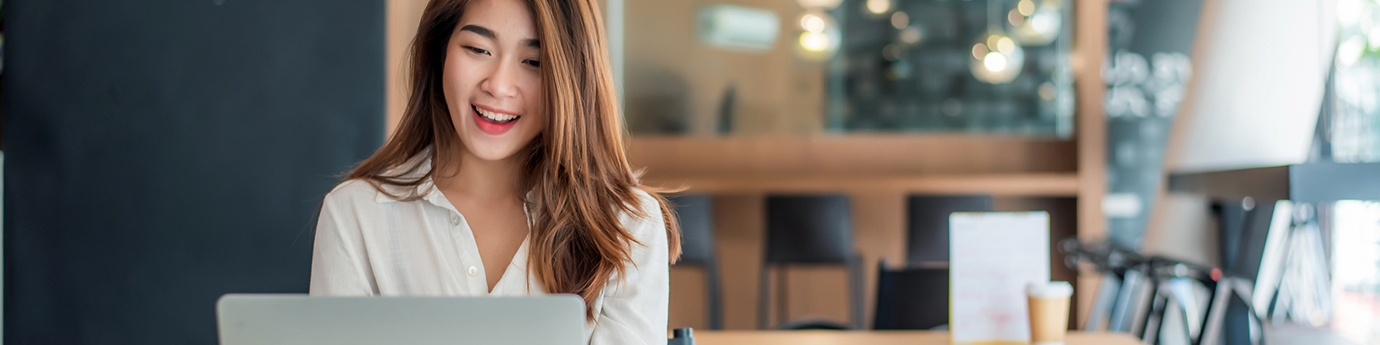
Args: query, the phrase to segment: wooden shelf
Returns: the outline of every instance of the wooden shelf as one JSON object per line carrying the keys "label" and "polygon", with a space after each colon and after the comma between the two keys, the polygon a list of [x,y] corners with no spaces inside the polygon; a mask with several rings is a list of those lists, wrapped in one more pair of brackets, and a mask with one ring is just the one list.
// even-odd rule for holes
{"label": "wooden shelf", "polygon": [[751,193],[806,193],[880,191],[926,194],[984,194],[998,196],[1032,196],[1077,197],[1079,190],[1079,181],[1076,173],[1024,173],[1020,174],[978,174],[915,176],[865,176],[861,177],[841,176],[795,176],[687,177],[649,176],[643,182],[649,185],[667,187],[687,187],[689,191],[720,194]]}
{"label": "wooden shelf", "polygon": [[627,146],[629,159],[635,167],[644,168],[653,176],[697,177],[753,176],[931,176],[981,174],[1071,173],[1078,170],[1075,142],[1067,140],[988,135],[926,134],[897,135],[855,134],[844,135],[681,137],[631,136]]}
{"label": "wooden shelf", "polygon": [[972,135],[860,135],[821,136],[655,137],[635,136],[629,141],[629,157],[635,167],[644,168],[647,173],[645,183],[655,186],[688,188],[692,191],[721,194],[764,193],[807,193],[871,191],[928,194],[985,194],[999,196],[1078,196],[1080,188],[1074,153],[1074,142],[1054,139]]}

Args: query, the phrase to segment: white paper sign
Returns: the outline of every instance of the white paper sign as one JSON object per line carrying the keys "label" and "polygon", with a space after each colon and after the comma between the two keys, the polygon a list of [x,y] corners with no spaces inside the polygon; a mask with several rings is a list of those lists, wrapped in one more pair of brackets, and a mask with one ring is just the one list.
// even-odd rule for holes
{"label": "white paper sign", "polygon": [[1027,306],[1024,290],[1027,283],[1050,281],[1049,217],[1046,212],[953,213],[950,217],[950,284],[951,302],[950,327],[953,344],[993,343],[1011,342],[1026,343],[1030,340]]}

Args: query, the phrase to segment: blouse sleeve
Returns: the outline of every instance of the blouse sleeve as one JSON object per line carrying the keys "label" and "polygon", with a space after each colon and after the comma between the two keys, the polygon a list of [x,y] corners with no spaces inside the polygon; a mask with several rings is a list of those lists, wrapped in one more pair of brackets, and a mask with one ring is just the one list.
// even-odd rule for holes
{"label": "blouse sleeve", "polygon": [[358,181],[348,181],[326,196],[323,202],[316,228],[311,267],[309,294],[324,296],[360,296],[373,295],[377,292],[364,247],[362,231],[355,205],[350,194],[352,187],[357,190],[359,186],[347,186]]}
{"label": "blouse sleeve", "polygon": [[618,344],[640,344],[657,345],[666,344],[669,295],[669,258],[667,234],[660,206],[654,198],[642,191],[638,191],[646,217],[626,219],[623,224],[629,224],[630,233],[642,244],[633,243],[631,253],[632,264],[625,268],[625,275],[621,278],[614,276],[604,290],[602,308],[590,340],[591,345]]}

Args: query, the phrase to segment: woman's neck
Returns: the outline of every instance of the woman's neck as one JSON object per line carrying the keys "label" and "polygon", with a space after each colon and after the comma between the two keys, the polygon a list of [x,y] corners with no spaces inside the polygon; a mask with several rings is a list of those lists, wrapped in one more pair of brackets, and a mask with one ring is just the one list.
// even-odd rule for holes
{"label": "woman's neck", "polygon": [[456,194],[479,203],[512,201],[522,199],[521,187],[524,176],[521,162],[516,154],[505,159],[495,161],[480,159],[462,147],[449,154],[436,156],[437,170],[434,179],[435,185],[448,195]]}

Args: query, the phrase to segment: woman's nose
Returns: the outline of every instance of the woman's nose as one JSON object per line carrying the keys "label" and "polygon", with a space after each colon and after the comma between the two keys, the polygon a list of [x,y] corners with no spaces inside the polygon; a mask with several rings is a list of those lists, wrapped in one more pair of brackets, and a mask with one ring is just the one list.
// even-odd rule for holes
{"label": "woman's nose", "polygon": [[482,90],[497,98],[507,98],[517,96],[517,91],[515,67],[505,63],[499,63],[492,71],[480,86]]}

